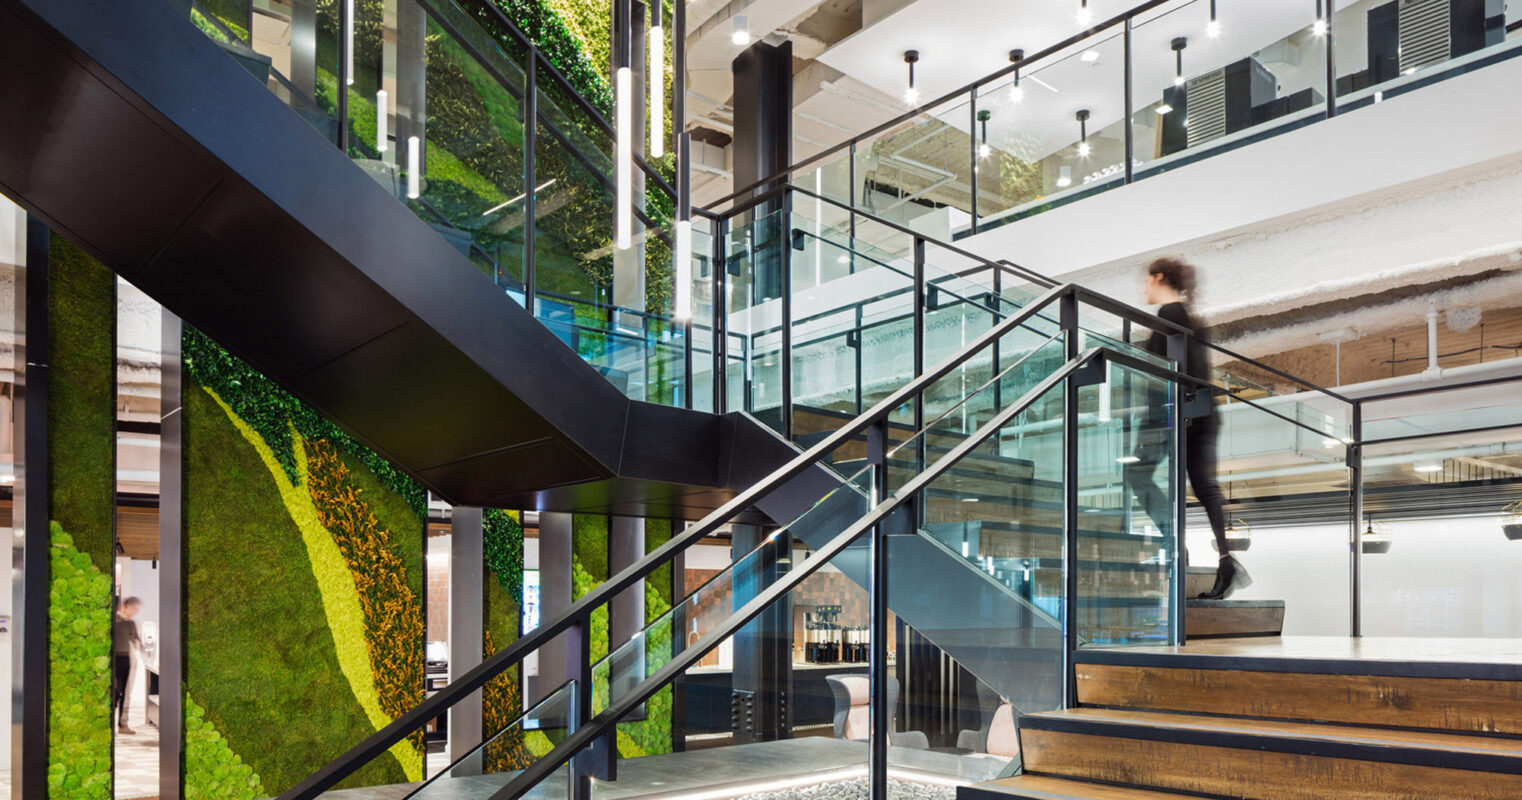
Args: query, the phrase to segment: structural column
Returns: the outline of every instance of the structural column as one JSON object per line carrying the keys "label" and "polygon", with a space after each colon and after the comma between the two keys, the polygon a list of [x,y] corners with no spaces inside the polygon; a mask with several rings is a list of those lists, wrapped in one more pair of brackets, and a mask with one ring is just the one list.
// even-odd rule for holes
{"label": "structural column", "polygon": [[[792,77],[792,47],[790,41],[779,46],[758,42],[739,55],[732,63],[734,94],[733,174],[735,187],[742,188],[782,171],[791,163]],[[759,256],[755,265],[756,301],[781,297],[783,292],[782,256],[786,247],[766,248],[764,258]],[[752,213],[752,219],[760,219],[781,207],[781,200],[774,200],[758,206]],[[757,238],[770,234],[781,237],[784,231],[757,231]],[[763,193],[781,181],[756,188],[752,195]]]}
{"label": "structural column", "polygon": [[165,308],[161,313],[161,385],[159,474],[159,677],[160,681],[159,756],[160,799],[169,800],[183,797],[184,705],[183,683],[184,675],[184,578],[183,515],[184,507],[182,357],[182,321]]}
{"label": "structural column", "polygon": [[[791,738],[790,716],[793,641],[791,595],[780,599],[733,636],[733,677],[731,702],[732,724],[735,744]],[[732,526],[732,561],[736,562],[758,547],[766,547],[745,569],[736,569],[733,581],[733,604],[737,608],[753,599],[786,572],[791,550],[792,535],[785,533],[768,540],[768,533],[756,524],[738,523]]]}
{"label": "structural column", "polygon": [[[572,604],[572,514],[556,512],[540,512],[539,522],[540,620],[551,620],[563,612]],[[529,708],[558,687],[568,674],[567,635],[562,635],[538,650],[538,679],[531,683],[524,707]]]}
{"label": "structural column", "polygon": [[[483,658],[484,554],[482,509],[473,507],[455,507],[451,514],[449,663],[451,680],[481,664]],[[447,728],[450,762],[456,762],[481,743],[483,734],[481,691],[476,691],[449,710]],[[470,764],[479,770],[481,760],[475,759]]]}

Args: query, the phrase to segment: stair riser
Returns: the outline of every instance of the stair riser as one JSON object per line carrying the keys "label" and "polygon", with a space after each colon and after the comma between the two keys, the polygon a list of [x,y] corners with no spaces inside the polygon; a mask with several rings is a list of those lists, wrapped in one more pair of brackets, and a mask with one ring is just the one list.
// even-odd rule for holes
{"label": "stair riser", "polygon": [[1284,612],[1283,606],[1241,607],[1206,607],[1188,606],[1186,610],[1186,633],[1189,639],[1278,635],[1282,632]]}
{"label": "stair riser", "polygon": [[1463,769],[1214,746],[1053,731],[1021,729],[1021,745],[1026,772],[1168,790],[1259,800],[1413,800],[1498,800],[1522,797],[1522,775],[1489,773]]}
{"label": "stair riser", "polygon": [[1080,704],[1085,705],[1395,727],[1404,727],[1472,733],[1495,733],[1522,736],[1522,681],[1476,680],[1171,668],[1080,663],[1076,668]]}

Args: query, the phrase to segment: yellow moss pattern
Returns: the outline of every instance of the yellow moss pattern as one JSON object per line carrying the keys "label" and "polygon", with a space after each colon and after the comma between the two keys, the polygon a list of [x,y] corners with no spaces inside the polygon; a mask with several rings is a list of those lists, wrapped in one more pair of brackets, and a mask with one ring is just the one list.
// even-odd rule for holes
{"label": "yellow moss pattern", "polygon": [[[484,773],[491,774],[526,768],[534,759],[534,755],[525,747],[523,731],[519,729],[505,730],[515,722],[521,704],[517,668],[511,668],[486,683],[483,689],[482,704],[485,730],[497,732],[486,745]],[[491,631],[483,631],[484,657],[491,657],[496,651]]]}
{"label": "yellow moss pattern", "polygon": [[[390,547],[391,532],[383,527],[358,488],[348,480],[349,472],[336,447],[323,439],[311,443],[307,486],[322,525],[332,534],[352,573],[364,614],[366,642],[381,709],[394,720],[425,699],[421,679],[424,669],[421,644],[425,636],[421,605],[406,581],[406,567]],[[422,752],[422,730],[411,737],[414,746]]]}
{"label": "yellow moss pattern", "polygon": [[[365,618],[353,574],[332,534],[323,526],[316,506],[305,486],[309,480],[303,438],[293,431],[292,441],[299,473],[296,482],[292,481],[270,447],[256,431],[239,417],[213,389],[203,387],[255,451],[271,476],[286,508],[301,534],[320,593],[326,619],[333,638],[339,666],[355,697],[373,727],[378,731],[392,720],[381,707],[366,648]],[[389,748],[410,781],[421,781],[423,772],[422,756],[410,742],[402,741]]]}

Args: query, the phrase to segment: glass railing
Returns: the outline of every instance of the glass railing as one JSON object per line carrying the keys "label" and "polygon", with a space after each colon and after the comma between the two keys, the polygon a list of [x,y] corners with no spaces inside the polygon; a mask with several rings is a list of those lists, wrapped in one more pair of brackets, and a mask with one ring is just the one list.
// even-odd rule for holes
{"label": "glass railing", "polygon": [[[614,135],[596,107],[578,95],[496,6],[481,0],[400,0],[398,4],[320,2],[313,7],[277,0],[198,0],[191,8],[192,21],[493,281],[517,302],[532,309],[558,336],[631,398],[669,405],[712,408],[711,382],[700,399],[689,384],[696,372],[712,376],[711,308],[682,321],[674,317],[673,194],[661,172],[640,160],[636,172],[633,246],[623,251],[614,247]],[[703,335],[709,359],[694,358],[692,337]],[[706,264],[709,250],[694,248]]]}
{"label": "glass railing", "polygon": [[[1061,42],[1023,42],[1027,49],[1011,53],[1012,65],[811,157],[775,178],[946,241],[978,233],[1138,180],[1494,63],[1522,53],[1522,5],[1495,2],[1451,3],[1446,0],[1360,0],[1348,3],[1270,2],[1224,4],[1208,0],[1150,0]],[[750,194],[751,186],[738,189],[711,209]]]}

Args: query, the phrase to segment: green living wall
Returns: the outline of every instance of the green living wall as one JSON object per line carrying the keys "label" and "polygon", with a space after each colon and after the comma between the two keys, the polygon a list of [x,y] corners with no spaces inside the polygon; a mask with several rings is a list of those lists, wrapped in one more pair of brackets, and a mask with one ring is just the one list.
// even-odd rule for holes
{"label": "green living wall", "polygon": [[[483,656],[489,656],[512,643],[520,635],[523,574],[523,534],[519,512],[487,509],[483,517],[483,543],[485,566],[485,578],[483,588]],[[521,769],[531,763],[536,753],[548,752],[538,741],[532,753],[522,730],[511,725],[523,711],[520,670],[514,666],[488,683],[483,689],[483,741],[487,742],[483,767],[483,772],[492,773]]]}
{"label": "green living wall", "polygon": [[[572,521],[573,602],[610,577],[609,546],[609,518],[603,515],[575,514]],[[625,758],[671,752],[672,689],[668,685],[645,703],[644,719],[619,722],[617,739],[619,754]],[[672,607],[670,565],[664,565],[645,581],[645,624],[653,622]],[[644,640],[646,651],[646,675],[652,673],[669,661],[671,642],[669,621],[652,627]],[[609,608],[605,605],[592,612],[591,657],[594,664],[609,654]],[[645,551],[649,552],[670,538],[672,529],[670,520],[647,519],[645,523]],[[604,669],[594,673],[593,692],[593,713],[601,712],[610,702],[609,675]]]}
{"label": "green living wall", "polygon": [[[423,538],[426,496],[420,485],[203,335],[187,327],[184,337],[185,681],[187,707],[186,796],[194,798],[257,798],[281,793],[424,698]],[[414,736],[369,763],[342,785],[364,786],[420,781],[423,770],[422,740]]]}
{"label": "green living wall", "polygon": [[112,796],[111,639],[114,561],[116,276],[109,270],[55,233],[49,242],[48,431],[48,472],[50,544],[48,776],[50,796],[82,800],[104,800]]}

